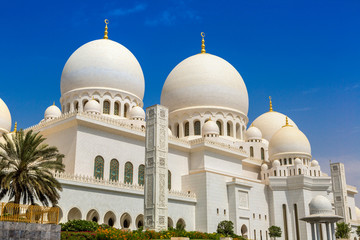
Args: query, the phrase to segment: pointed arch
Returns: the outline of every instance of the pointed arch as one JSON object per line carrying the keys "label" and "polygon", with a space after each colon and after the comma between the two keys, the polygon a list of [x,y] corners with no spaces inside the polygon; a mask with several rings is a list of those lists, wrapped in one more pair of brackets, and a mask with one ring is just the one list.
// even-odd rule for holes
{"label": "pointed arch", "polygon": [[114,105],[114,115],[119,115],[120,113],[120,106],[119,102],[115,102]]}
{"label": "pointed arch", "polygon": [[106,114],[110,114],[110,102],[107,100],[106,99],[103,103],[103,113]]}
{"label": "pointed arch", "polygon": [[131,184],[133,183],[133,164],[130,162],[126,162],[124,172],[124,183]]}
{"label": "pointed arch", "polygon": [[218,125],[219,131],[219,135],[223,135],[222,128],[222,122],[219,120],[217,120],[216,123]]}
{"label": "pointed arch", "polygon": [[265,160],[265,152],[264,148],[261,148],[261,160]]}
{"label": "pointed arch", "polygon": [[103,179],[104,167],[104,160],[101,156],[97,156],[95,159],[94,168],[94,177],[99,179]]}
{"label": "pointed arch", "polygon": [[118,181],[119,175],[119,163],[116,159],[112,159],[110,163],[110,175],[109,179],[112,181]]}
{"label": "pointed arch", "polygon": [[184,129],[184,134],[185,138],[187,136],[189,136],[189,122],[186,122],[184,126],[185,126]]}
{"label": "pointed arch", "polygon": [[250,146],[250,157],[254,157],[254,150],[253,146]]}
{"label": "pointed arch", "polygon": [[201,135],[201,124],[199,120],[196,120],[194,123],[194,135]]}

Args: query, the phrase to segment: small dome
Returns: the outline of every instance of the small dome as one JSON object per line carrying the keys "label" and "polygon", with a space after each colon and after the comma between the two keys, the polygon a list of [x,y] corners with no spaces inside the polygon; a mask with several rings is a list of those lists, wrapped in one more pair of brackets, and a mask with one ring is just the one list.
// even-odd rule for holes
{"label": "small dome", "polygon": [[[280,129],[281,129],[284,124],[285,115],[281,113],[273,111],[270,111],[263,114],[258,117],[253,121],[252,125],[256,127],[261,131],[262,135],[263,138],[269,141],[276,132]],[[290,119],[289,120],[289,124],[291,125],[295,128],[297,128],[296,124]]]}
{"label": "small dome", "polygon": [[143,109],[144,108],[138,107],[140,106],[136,106],[132,108],[129,113],[129,118],[132,120],[145,120],[145,113]]}
{"label": "small dome", "polygon": [[90,100],[86,103],[84,107],[84,111],[88,113],[100,114],[101,112],[101,107],[99,102],[93,99]]}
{"label": "small dome", "polygon": [[279,167],[280,165],[280,164],[279,160],[274,160],[272,163],[273,167]]}
{"label": "small dome", "polygon": [[45,120],[56,118],[61,116],[61,111],[55,104],[50,106],[45,110],[44,117]]}
{"label": "small dome", "polygon": [[219,130],[218,126],[215,122],[210,119],[206,122],[205,123],[202,128],[202,132],[203,136],[214,135],[219,136]]}
{"label": "small dome", "polygon": [[253,126],[250,126],[246,132],[246,139],[249,140],[261,140],[262,138],[262,134],[260,130],[256,127],[252,125]]}
{"label": "small dome", "polygon": [[310,214],[333,214],[331,202],[325,197],[321,195],[317,195],[317,196],[313,198],[309,204]]}
{"label": "small dome", "polygon": [[0,98],[0,135],[2,135],[4,133],[9,133],[11,130],[11,115],[9,110],[7,106],[4,101]]}
{"label": "small dome", "polygon": [[295,154],[293,153],[305,155],[311,157],[311,147],[309,142],[306,136],[297,128],[290,125],[286,125],[283,127],[274,134],[269,143],[269,153],[270,159],[275,158],[277,154]]}
{"label": "small dome", "polygon": [[172,132],[170,128],[168,128],[168,136],[172,136]]}
{"label": "small dome", "polygon": [[179,110],[190,108],[212,108],[229,110],[240,113],[246,116],[248,112],[248,93],[244,81],[236,69],[227,61],[215,55],[205,53],[194,55],[182,61],[171,71],[166,80],[163,87],[161,97],[161,104],[168,107],[170,113]]}
{"label": "small dome", "polygon": [[312,160],[311,162],[311,166],[314,167],[319,166],[319,164],[317,160]]}
{"label": "small dome", "polygon": [[262,164],[261,169],[263,171],[269,170],[268,169],[268,165],[266,164]]}
{"label": "small dome", "polygon": [[80,89],[95,88],[116,90],[130,94],[131,94],[142,100],[145,88],[144,76],[140,65],[134,55],[124,46],[114,41],[107,39],[101,39],[99,40],[95,40],[85,44],[76,50],[69,58],[64,67],[61,78],[61,91],[62,95],[68,92]]}
{"label": "small dome", "polygon": [[296,158],[294,162],[295,165],[301,165],[304,163],[300,160],[302,159]]}

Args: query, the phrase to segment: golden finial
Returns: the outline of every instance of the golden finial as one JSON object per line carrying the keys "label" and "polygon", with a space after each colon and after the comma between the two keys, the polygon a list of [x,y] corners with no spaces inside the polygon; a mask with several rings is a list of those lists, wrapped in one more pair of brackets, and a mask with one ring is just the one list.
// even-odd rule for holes
{"label": "golden finial", "polygon": [[284,127],[291,126],[289,127],[293,126],[289,124],[288,117],[286,115],[286,124],[282,127]]}
{"label": "golden finial", "polygon": [[92,100],[95,100],[94,97],[95,96],[92,96]]}
{"label": "golden finial", "polygon": [[270,107],[269,111],[272,112],[273,110],[272,104],[272,100],[270,99],[272,99],[270,95],[269,97],[270,103]]}
{"label": "golden finial", "polygon": [[106,25],[105,27],[104,38],[104,39],[108,39],[108,26],[107,26],[109,22],[108,18],[107,20],[106,18],[104,21]]}
{"label": "golden finial", "polygon": [[17,122],[15,122],[14,127],[14,131],[12,132],[16,133],[17,131]]}
{"label": "golden finial", "polygon": [[53,101],[53,106],[55,106],[55,101]]}
{"label": "golden finial", "polygon": [[201,53],[206,53],[205,46],[205,39],[204,41],[205,33],[203,32],[201,32],[202,40],[202,45],[201,46],[202,50],[201,48]]}

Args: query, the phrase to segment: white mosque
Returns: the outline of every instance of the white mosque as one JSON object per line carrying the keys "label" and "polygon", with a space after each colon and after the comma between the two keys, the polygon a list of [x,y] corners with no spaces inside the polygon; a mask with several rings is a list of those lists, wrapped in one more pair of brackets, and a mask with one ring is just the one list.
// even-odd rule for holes
{"label": "white mosque", "polygon": [[[221,220],[231,220],[234,224],[236,233],[252,239],[269,240],[268,228],[273,225],[281,227],[283,234],[282,240],[331,239],[332,222],[309,223],[301,220],[336,214],[354,228],[360,224],[360,211],[355,205],[354,195],[358,193],[356,188],[346,184],[344,166],[340,163],[331,164],[331,177],[322,172],[319,163],[311,156],[311,146],[307,138],[292,120],[272,107],[271,98],[269,111],[259,116],[250,124],[247,116],[249,101],[246,85],[237,70],[224,59],[206,52],[203,37],[201,52],[182,61],[170,72],[163,86],[160,104],[168,108],[168,226],[185,225],[187,230],[214,232]],[[59,204],[61,211],[61,222],[76,219],[86,219],[108,224],[120,228],[136,229],[144,225],[144,193],[146,121],[143,100],[145,88],[144,76],[140,65],[135,56],[124,46],[108,38],[106,26],[105,37],[85,44],[75,51],[66,62],[61,78],[61,109],[54,104],[45,110],[44,118],[36,125],[25,129],[38,131],[47,138],[47,143],[56,146],[64,155],[65,173],[56,175],[63,187]],[[0,98],[0,133],[11,133],[11,115],[5,103]],[[351,239],[358,239],[354,232]]]}

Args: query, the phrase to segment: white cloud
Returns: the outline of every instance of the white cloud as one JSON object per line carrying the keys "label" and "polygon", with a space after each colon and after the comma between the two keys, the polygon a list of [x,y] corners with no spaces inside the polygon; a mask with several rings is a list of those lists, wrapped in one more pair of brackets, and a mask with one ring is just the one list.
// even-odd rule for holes
{"label": "white cloud", "polygon": [[131,8],[119,8],[111,10],[108,14],[108,15],[113,16],[123,16],[143,11],[147,8],[147,5],[143,3],[140,3]]}

